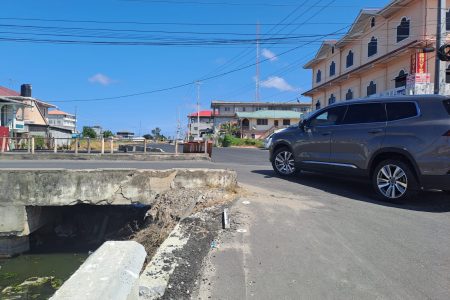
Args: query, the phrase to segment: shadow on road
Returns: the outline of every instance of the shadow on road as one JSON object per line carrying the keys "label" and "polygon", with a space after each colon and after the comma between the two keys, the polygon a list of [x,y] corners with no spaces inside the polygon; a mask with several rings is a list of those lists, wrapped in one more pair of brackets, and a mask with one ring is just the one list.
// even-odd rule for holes
{"label": "shadow on road", "polygon": [[252,173],[263,175],[265,179],[276,178],[321,190],[329,193],[348,198],[353,200],[362,201],[375,204],[402,209],[438,213],[450,212],[450,195],[440,192],[421,192],[416,199],[412,199],[407,202],[401,203],[392,203],[375,200],[374,192],[371,185],[368,181],[351,178],[342,179],[335,176],[320,174],[303,172],[295,177],[287,178],[277,176],[273,170],[254,170]]}

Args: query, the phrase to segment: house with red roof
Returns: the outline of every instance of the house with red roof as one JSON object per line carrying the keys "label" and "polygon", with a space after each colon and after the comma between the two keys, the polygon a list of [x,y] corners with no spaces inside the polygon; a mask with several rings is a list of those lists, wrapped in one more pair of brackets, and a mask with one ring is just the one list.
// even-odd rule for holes
{"label": "house with red roof", "polygon": [[188,115],[188,130],[189,130],[188,134],[189,138],[197,139],[201,138],[206,134],[212,134],[214,131],[214,127],[213,110],[203,110],[198,112],[192,113]]}

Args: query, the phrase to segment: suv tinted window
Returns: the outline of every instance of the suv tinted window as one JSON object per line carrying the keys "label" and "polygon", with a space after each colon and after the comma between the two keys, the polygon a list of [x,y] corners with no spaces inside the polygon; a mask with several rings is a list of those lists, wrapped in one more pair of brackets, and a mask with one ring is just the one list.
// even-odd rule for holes
{"label": "suv tinted window", "polygon": [[344,119],[343,124],[358,124],[365,123],[386,122],[386,113],[384,104],[380,103],[369,103],[367,104],[356,104],[350,105],[348,109]]}
{"label": "suv tinted window", "polygon": [[310,126],[314,127],[317,126],[329,126],[333,125],[340,124],[343,118],[347,108],[347,106],[337,106],[339,107],[334,107],[326,110],[320,114],[308,121],[309,125]]}
{"label": "suv tinted window", "polygon": [[392,121],[414,117],[418,115],[417,107],[415,103],[413,102],[396,102],[392,103],[388,103],[386,104],[386,108],[388,116],[388,121]]}
{"label": "suv tinted window", "polygon": [[443,101],[443,103],[449,115],[450,115],[450,100],[447,100]]}

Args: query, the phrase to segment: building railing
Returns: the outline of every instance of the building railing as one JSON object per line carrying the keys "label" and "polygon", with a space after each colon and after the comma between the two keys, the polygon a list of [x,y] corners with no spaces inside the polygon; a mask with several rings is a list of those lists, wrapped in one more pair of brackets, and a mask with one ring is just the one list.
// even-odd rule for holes
{"label": "building railing", "polygon": [[[123,146],[133,146],[137,142],[129,139],[105,138],[98,139],[84,138],[51,138],[36,136],[33,137],[16,138],[12,137],[0,137],[0,153],[26,153],[35,154],[36,152],[59,153],[72,153],[76,154],[81,153],[85,153],[112,154],[122,152],[128,152],[128,148]],[[142,140],[140,143],[141,147],[134,147],[132,152],[148,152],[147,146],[152,141],[148,140]]]}

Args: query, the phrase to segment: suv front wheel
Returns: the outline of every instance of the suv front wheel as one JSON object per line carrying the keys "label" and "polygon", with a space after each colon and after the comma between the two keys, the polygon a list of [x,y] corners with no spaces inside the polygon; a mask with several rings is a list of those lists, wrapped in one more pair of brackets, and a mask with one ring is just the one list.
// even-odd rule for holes
{"label": "suv front wheel", "polygon": [[418,188],[418,184],[413,172],[408,164],[400,160],[394,160],[390,159],[381,162],[376,168],[372,176],[372,183],[377,194],[381,200],[392,202],[401,202],[401,201],[412,197],[416,195]]}
{"label": "suv front wheel", "polygon": [[295,164],[294,155],[292,151],[288,148],[287,147],[283,147],[274,152],[272,160],[272,164],[273,168],[277,174],[284,177],[289,176],[295,175],[298,171],[298,170]]}

